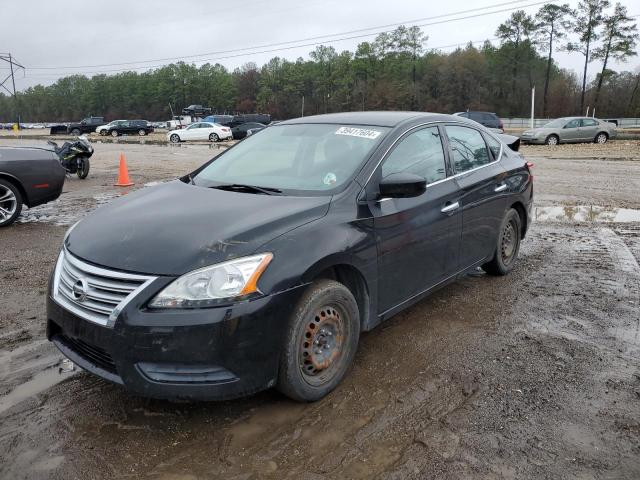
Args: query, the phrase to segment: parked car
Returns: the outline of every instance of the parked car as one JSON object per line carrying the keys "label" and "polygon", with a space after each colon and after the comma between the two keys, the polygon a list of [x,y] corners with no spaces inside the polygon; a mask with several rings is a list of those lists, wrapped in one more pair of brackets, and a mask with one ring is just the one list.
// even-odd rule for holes
{"label": "parked car", "polygon": [[[76,136],[86,133],[90,133],[95,132],[98,127],[106,123],[103,117],[88,117],[77,123],[68,124],[66,133]],[[51,132],[53,135],[53,126]]]}
{"label": "parked car", "polygon": [[234,139],[238,140],[246,137],[248,130],[256,130],[260,129],[265,128],[265,125],[260,123],[254,122],[249,122],[236,126],[231,129]]}
{"label": "parked car", "polygon": [[142,136],[144,136],[154,131],[153,127],[145,120],[119,120],[103,129],[104,135],[110,135],[116,137],[125,134],[136,134]]}
{"label": "parked car", "polygon": [[231,115],[224,115],[216,114],[214,115],[209,115],[201,120],[205,122],[216,123],[220,125],[227,126],[233,122],[234,117]]}
{"label": "parked car", "polygon": [[114,125],[118,122],[125,121],[123,120],[114,120],[104,125],[102,125],[96,128],[95,133],[97,133],[103,136],[107,135],[107,128],[110,126]]}
{"label": "parked car", "polygon": [[282,122],[245,139],[185,177],[123,196],[85,217],[67,233],[50,284],[47,305],[47,336],[67,357],[82,368],[144,396],[189,399],[226,399],[245,395],[274,386],[295,400],[310,401],[320,399],[338,385],[354,359],[360,333],[371,329],[446,284],[481,266],[490,275],[505,275],[516,265],[520,244],[530,224],[533,192],[531,172],[525,160],[482,126],[456,116],[407,112],[357,112],[306,117]]}
{"label": "parked car", "polygon": [[172,143],[177,143],[190,140],[208,140],[213,142],[217,142],[223,140],[231,140],[233,136],[231,129],[214,123],[206,122],[198,122],[192,124],[186,128],[169,131],[167,134],[167,139]]}
{"label": "parked car", "polygon": [[48,202],[57,199],[62,191],[65,178],[65,170],[54,152],[41,148],[17,147],[0,147],[0,227],[8,226],[18,218],[24,204],[31,208]]}
{"label": "parked car", "polygon": [[606,143],[610,138],[615,138],[617,135],[616,125],[599,119],[588,117],[564,117],[552,121],[539,128],[527,130],[523,133],[521,138],[523,143],[555,145],[562,143],[568,143],[591,142],[602,144]]}
{"label": "parked car", "polygon": [[229,126],[234,127],[249,122],[260,123],[264,125],[271,123],[271,116],[268,114],[243,114],[239,115],[234,115],[232,120],[229,124]]}
{"label": "parked car", "polygon": [[246,135],[247,136],[249,136],[254,134],[262,130],[267,127],[258,127],[260,128],[256,128],[248,129]]}
{"label": "parked car", "polygon": [[464,112],[458,112],[453,115],[464,117],[474,121],[488,128],[496,133],[500,133],[504,132],[504,128],[502,120],[493,112],[473,111],[468,111]]}
{"label": "parked car", "polygon": [[190,105],[182,109],[182,113],[185,115],[197,116],[199,117],[210,114],[212,110],[211,108],[200,105]]}

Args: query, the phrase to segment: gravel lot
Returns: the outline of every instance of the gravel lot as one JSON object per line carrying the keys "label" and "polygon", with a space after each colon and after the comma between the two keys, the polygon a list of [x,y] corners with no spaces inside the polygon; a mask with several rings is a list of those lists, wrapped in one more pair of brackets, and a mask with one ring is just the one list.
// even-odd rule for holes
{"label": "gravel lot", "polygon": [[[44,340],[46,283],[66,228],[94,208],[129,190],[114,187],[119,153],[125,152],[135,189],[180,176],[221,151],[206,145],[97,144],[88,180],[69,178],[59,201],[25,211],[19,224],[0,231],[0,378],[0,478],[130,478],[175,479],[220,478],[247,479],[404,478],[487,479],[546,478],[640,478],[640,216],[640,142],[620,140],[603,146],[589,144],[551,147],[523,147],[522,152],[534,163],[536,206],[540,217],[523,243],[520,263],[508,278],[494,278],[477,273],[455,283],[363,336],[353,370],[340,387],[320,402],[303,406],[270,391],[235,402],[190,404],[145,400],[83,372],[66,372],[60,353]],[[582,221],[572,206],[607,212]],[[609,222],[619,212],[627,214],[625,222]],[[0,144],[27,144],[22,140],[2,139]]]}

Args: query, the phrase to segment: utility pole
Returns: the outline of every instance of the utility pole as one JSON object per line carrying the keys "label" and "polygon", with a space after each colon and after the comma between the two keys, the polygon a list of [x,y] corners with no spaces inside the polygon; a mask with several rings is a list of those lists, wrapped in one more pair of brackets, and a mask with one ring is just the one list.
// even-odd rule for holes
{"label": "utility pole", "polygon": [[[15,109],[17,117],[17,122],[19,127],[20,121],[20,116],[18,106],[18,101],[16,89],[15,84],[15,73],[14,66],[15,66],[24,70],[23,66],[17,62],[16,62],[14,57],[12,57],[11,53],[0,53],[0,60],[9,63],[10,67],[10,74],[6,77],[0,82],[0,86],[10,94],[14,99]],[[5,83],[11,78],[12,91],[8,89]]]}
{"label": "utility pole", "polygon": [[535,107],[535,86],[533,86],[531,93],[531,109],[530,128],[534,129],[533,128],[535,127],[534,122],[535,124],[535,117],[534,113]]}

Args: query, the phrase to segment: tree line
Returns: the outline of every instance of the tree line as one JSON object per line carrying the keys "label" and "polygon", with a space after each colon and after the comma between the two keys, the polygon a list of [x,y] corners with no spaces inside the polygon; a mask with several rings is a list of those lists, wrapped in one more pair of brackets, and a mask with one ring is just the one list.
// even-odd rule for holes
{"label": "tree line", "polygon": [[[536,112],[546,118],[584,113],[587,105],[602,117],[640,116],[640,71],[614,71],[609,68],[612,61],[624,61],[637,54],[637,25],[622,4],[611,5],[610,0],[583,0],[575,11],[568,5],[544,4],[534,16],[518,9],[496,29],[497,46],[488,41],[478,47],[470,43],[449,53],[426,48],[428,37],[420,28],[400,26],[396,30],[379,34],[373,41],[360,43],[354,51],[337,51],[333,46],[317,46],[306,59],[291,61],[276,56],[260,67],[251,62],[231,71],[219,64],[198,66],[180,62],[142,73],[130,71],[113,75],[67,76],[48,86],[37,85],[18,93],[17,99],[0,94],[0,122],[15,121],[18,113],[24,123],[75,120],[88,115],[104,115],[107,119],[128,118],[167,120],[170,115],[193,103],[209,106],[219,113],[270,113],[275,120],[329,112],[364,110],[411,110],[443,112],[490,110],[503,117],[528,116],[530,107],[530,90],[536,85]],[[553,56],[560,49],[583,56],[584,61],[581,76],[560,67]],[[589,65],[596,60],[602,64],[592,83],[588,81]]]}

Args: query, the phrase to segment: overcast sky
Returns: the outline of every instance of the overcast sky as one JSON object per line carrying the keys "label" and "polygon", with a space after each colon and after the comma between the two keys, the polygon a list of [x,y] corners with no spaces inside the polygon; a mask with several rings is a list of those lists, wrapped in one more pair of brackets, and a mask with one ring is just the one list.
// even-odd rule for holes
{"label": "overcast sky", "polygon": [[[446,1],[408,0],[383,1],[379,0],[249,0],[224,2],[201,0],[106,1],[76,0],[33,0],[13,1],[5,0],[0,7],[0,52],[10,52],[27,69],[18,73],[15,87],[22,89],[39,83],[50,84],[60,77],[74,73],[92,74],[98,72],[113,73],[127,69],[140,70],[182,59],[197,64],[218,62],[230,69],[248,62],[262,64],[275,55],[290,59],[307,58],[314,45],[291,48],[301,43],[333,45],[338,51],[353,50],[359,42],[372,40],[377,32],[394,29],[396,23],[417,24],[440,22],[473,15],[481,16],[421,27],[429,38],[424,48],[441,48],[444,52],[454,50],[450,45],[494,39],[496,27],[516,9],[522,8],[533,15],[542,5],[534,0],[515,2],[500,0],[450,0]],[[580,70],[583,59],[580,54],[556,53],[556,59],[562,67]],[[374,28],[378,28],[340,36],[373,35],[331,42],[335,37],[294,42],[312,37]],[[621,0],[631,15],[640,14],[640,0]],[[640,63],[637,56],[625,65],[613,64],[611,68],[638,70]],[[594,77],[600,65],[592,62],[589,77]],[[0,81],[8,72],[6,66],[0,65]],[[251,48],[280,42],[293,42],[269,47]],[[147,62],[128,65],[101,66],[97,65]],[[569,4],[576,8],[578,0],[569,0]],[[443,15],[466,11],[447,18]],[[288,49],[258,53],[284,47]],[[485,10],[467,11],[492,6]]]}

